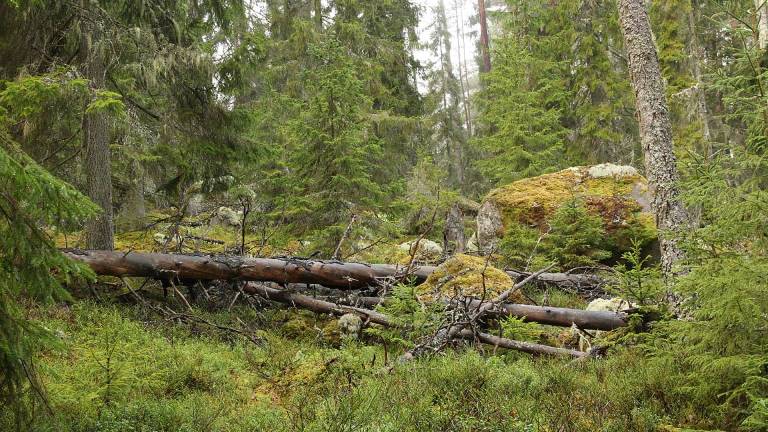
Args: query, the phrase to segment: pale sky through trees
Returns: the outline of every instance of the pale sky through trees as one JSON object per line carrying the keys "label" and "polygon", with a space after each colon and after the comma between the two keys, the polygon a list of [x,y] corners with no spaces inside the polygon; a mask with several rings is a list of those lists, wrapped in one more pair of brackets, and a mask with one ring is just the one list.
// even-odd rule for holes
{"label": "pale sky through trees", "polygon": [[[476,3],[472,0],[444,0],[451,39],[451,58],[455,75],[459,76],[459,58],[462,62],[462,74],[467,73],[470,84],[470,88],[473,89],[478,71],[478,66],[475,59],[476,55],[477,34],[479,33],[478,24],[471,24],[471,19],[476,13]],[[434,10],[439,4],[441,0],[422,0],[417,3],[421,10],[421,15],[418,30],[417,29],[421,45],[426,46],[432,35],[435,15]],[[424,47],[416,52],[416,57],[426,67],[439,61],[428,48]],[[421,91],[425,90],[423,80],[419,86]],[[461,37],[462,32],[464,36],[463,41]],[[466,71],[463,69],[466,64]]]}

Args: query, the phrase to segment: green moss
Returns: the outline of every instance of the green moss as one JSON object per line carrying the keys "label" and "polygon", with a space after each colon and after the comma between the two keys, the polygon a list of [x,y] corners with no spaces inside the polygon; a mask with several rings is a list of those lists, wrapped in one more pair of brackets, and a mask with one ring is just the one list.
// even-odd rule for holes
{"label": "green moss", "polygon": [[622,253],[630,249],[634,238],[644,245],[651,244],[657,237],[654,219],[650,213],[645,212],[633,196],[646,190],[646,180],[638,174],[628,173],[624,175],[591,177],[589,167],[575,167],[558,172],[520,180],[494,190],[487,195],[486,200],[492,202],[500,211],[505,234],[515,226],[532,227],[542,232],[550,230],[553,215],[566,203],[576,200],[583,202],[589,214],[600,217],[608,240],[607,249],[611,251],[613,259],[619,258]]}
{"label": "green moss", "polygon": [[[417,287],[417,293],[420,298],[432,299],[438,294],[444,297],[453,297],[457,292],[464,296],[492,298],[513,286],[513,281],[505,272],[489,265],[484,258],[458,254],[438,266],[425,282]],[[518,292],[511,301],[522,301],[522,296]]]}

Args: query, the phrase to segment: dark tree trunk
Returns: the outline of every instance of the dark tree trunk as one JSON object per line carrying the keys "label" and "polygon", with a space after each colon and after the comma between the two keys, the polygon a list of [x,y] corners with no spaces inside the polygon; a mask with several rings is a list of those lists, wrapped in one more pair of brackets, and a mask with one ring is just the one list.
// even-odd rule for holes
{"label": "dark tree trunk", "polygon": [[[114,249],[114,238],[112,196],[111,157],[107,117],[103,112],[91,112],[85,114],[83,120],[83,144],[85,149],[84,166],[88,197],[103,209],[100,215],[87,222],[86,229],[86,243],[88,248],[110,250]],[[102,50],[97,46],[102,36],[97,14],[92,13],[89,0],[82,0],[83,16],[82,21],[81,56],[83,63],[83,72],[89,83],[91,97],[94,98],[96,92],[105,88],[106,68]]]}
{"label": "dark tree trunk", "polygon": [[481,72],[489,72],[491,69],[490,46],[489,40],[486,11],[485,0],[478,0],[478,7],[480,31],[480,41],[482,57],[482,68]]}
{"label": "dark tree trunk", "polygon": [[677,271],[677,265],[685,256],[677,241],[678,234],[688,225],[688,216],[681,200],[678,185],[679,177],[673,150],[670,117],[656,49],[644,0],[618,0],[619,15],[629,67],[630,76],[636,99],[636,106],[639,120],[641,143],[643,148],[645,169],[652,198],[652,207],[655,215],[660,237],[662,270],[665,276],[673,276]]}

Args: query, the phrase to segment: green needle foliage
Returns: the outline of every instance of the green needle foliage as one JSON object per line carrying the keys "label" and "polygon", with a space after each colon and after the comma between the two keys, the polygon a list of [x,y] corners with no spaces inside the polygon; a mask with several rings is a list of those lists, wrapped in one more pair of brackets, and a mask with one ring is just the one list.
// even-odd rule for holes
{"label": "green needle foliage", "polygon": [[0,131],[0,309],[0,399],[7,406],[24,407],[26,394],[33,401],[42,396],[42,390],[36,380],[32,358],[38,347],[51,343],[49,333],[25,317],[20,303],[28,301],[47,302],[69,299],[65,286],[74,279],[82,280],[91,277],[91,273],[62,255],[54,245],[51,235],[43,226],[54,230],[71,228],[96,213],[97,207],[68,184],[52,176],[26,155],[7,133],[7,118],[0,117],[2,124]]}

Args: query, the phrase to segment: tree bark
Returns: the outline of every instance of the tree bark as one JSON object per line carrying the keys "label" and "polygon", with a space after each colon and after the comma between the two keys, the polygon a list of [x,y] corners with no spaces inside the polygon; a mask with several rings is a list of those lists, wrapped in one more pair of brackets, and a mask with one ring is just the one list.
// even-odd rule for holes
{"label": "tree bark", "polygon": [[[338,316],[350,313],[356,314],[366,321],[388,327],[398,327],[386,315],[376,311],[355,307],[339,305],[331,302],[320,300],[307,296],[251,283],[244,286],[243,291],[269,300],[291,305],[298,308],[310,310],[317,313],[325,313]],[[457,337],[469,340],[476,340],[486,344],[536,355],[565,356],[579,358],[586,357],[588,353],[579,351],[526,342],[522,342],[496,336],[481,332],[475,332],[465,329],[457,333]]]}
{"label": "tree bark", "polygon": [[695,9],[698,7],[694,3],[688,12],[688,19],[690,35],[690,47],[693,54],[691,66],[693,76],[696,82],[695,86],[696,90],[695,94],[698,113],[702,124],[702,137],[705,141],[707,158],[712,156],[711,146],[712,139],[709,119],[709,112],[706,101],[706,95],[704,89],[703,76],[701,66],[705,60],[705,52],[699,40],[696,23],[697,19]]}
{"label": "tree bark", "polygon": [[679,176],[673,151],[670,117],[656,49],[644,0],[618,0],[619,17],[629,66],[630,77],[636,98],[636,107],[639,119],[641,143],[644,151],[644,164],[660,239],[662,272],[666,277],[675,276],[677,265],[685,256],[677,241],[677,237],[688,223],[688,216],[681,200],[678,186]]}
{"label": "tree bark", "polygon": [[759,50],[765,50],[768,45],[768,5],[766,5],[766,0],[754,0],[756,11],[756,21],[757,23],[756,27]]}
{"label": "tree bark", "polygon": [[[109,129],[106,115],[102,112],[94,111],[83,115],[83,143],[85,150],[84,165],[88,197],[102,208],[102,212],[96,217],[86,223],[86,243],[88,248],[110,250],[114,249],[114,235],[112,197],[111,156],[109,138]],[[89,80],[90,93],[95,97],[96,92],[105,88],[106,74],[106,66],[102,50],[96,45],[103,35],[96,14],[91,12],[90,0],[82,0],[82,9],[84,13],[82,20],[81,54],[84,77]]]}
{"label": "tree bark", "polygon": [[[625,312],[597,311],[532,305],[506,303],[490,309],[488,315],[496,317],[502,317],[509,316],[536,323],[561,327],[570,327],[574,324],[583,330],[601,330],[608,331],[627,326],[629,315]],[[368,308],[372,308],[386,302],[386,298],[374,297],[356,297],[337,300],[341,303]],[[469,309],[476,309],[484,304],[477,299],[473,299],[461,307]]]}
{"label": "tree bark", "polygon": [[464,227],[463,214],[458,204],[459,203],[454,203],[447,212],[444,233],[444,250],[446,255],[452,255],[458,253],[464,253],[466,246],[466,241],[464,231]]}
{"label": "tree bark", "polygon": [[491,63],[489,43],[489,38],[486,13],[485,0],[478,0],[478,7],[480,31],[480,42],[482,58],[482,68],[481,72],[489,72],[491,69]]}
{"label": "tree bark", "polygon": [[[96,274],[121,277],[142,277],[173,278],[197,280],[238,280],[267,281],[285,284],[294,283],[315,284],[338,289],[356,289],[377,285],[380,279],[392,278],[403,274],[407,267],[403,265],[348,263],[336,261],[318,261],[289,258],[247,258],[236,256],[211,256],[92,250],[69,250],[62,250],[69,258],[89,265]],[[604,280],[594,275],[555,273],[545,273],[536,276],[534,281],[557,286],[569,290],[594,289],[605,284]],[[407,278],[417,283],[423,282],[435,270],[435,266],[419,266],[412,269]],[[525,278],[531,274],[508,270],[507,274],[516,282]]]}

